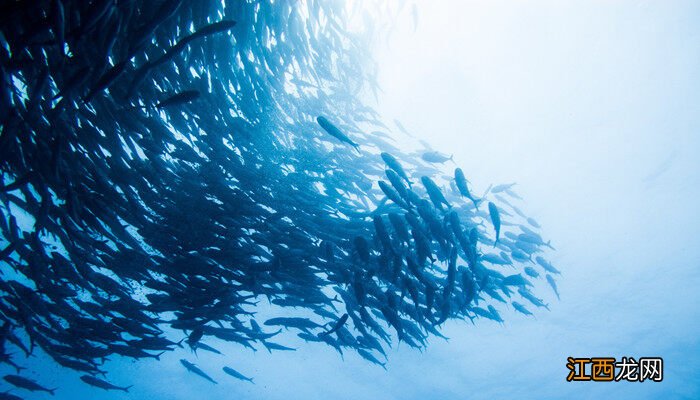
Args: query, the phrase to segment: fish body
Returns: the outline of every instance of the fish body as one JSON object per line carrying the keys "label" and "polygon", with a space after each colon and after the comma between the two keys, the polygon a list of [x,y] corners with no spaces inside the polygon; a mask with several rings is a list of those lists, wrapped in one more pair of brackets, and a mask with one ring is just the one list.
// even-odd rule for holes
{"label": "fish body", "polygon": [[560,298],[560,297],[556,283],[556,282],[553,277],[549,274],[546,274],[546,279],[548,283],[549,284],[556,295],[559,300]]}
{"label": "fish body", "polygon": [[49,394],[54,395],[56,389],[48,389],[40,385],[36,382],[30,379],[17,375],[5,375],[3,378],[5,381],[17,387],[25,389],[32,392],[37,391],[51,393]]}
{"label": "fish body", "polygon": [[512,183],[510,184],[504,184],[493,186],[491,190],[492,193],[499,193],[505,191],[509,189],[517,183]]}
{"label": "fish body", "polygon": [[437,208],[442,209],[443,204],[451,208],[451,205],[446,199],[437,185],[430,177],[424,176],[420,178],[430,198],[433,203]]}
{"label": "fish body", "polygon": [[160,109],[168,107],[177,106],[194,101],[195,100],[200,97],[200,92],[196,90],[187,90],[175,94],[157,103],[156,108]]}
{"label": "fish body", "polygon": [[455,168],[455,182],[458,189],[461,195],[471,200],[474,204],[475,208],[477,208],[480,201],[475,198],[470,192],[468,188],[468,183],[464,174],[463,170],[460,168]]}
{"label": "fish body", "polygon": [[448,157],[441,153],[436,151],[430,151],[422,153],[421,158],[425,161],[431,163],[437,163],[441,164],[449,161],[453,161],[453,155]]}
{"label": "fish body", "polygon": [[350,145],[354,147],[359,152],[359,145],[352,140],[326,118],[320,115],[317,119],[317,123],[329,134],[337,139],[342,142]]}
{"label": "fish body", "polygon": [[501,221],[499,211],[497,207],[493,202],[489,202],[488,205],[490,217],[496,233],[496,238],[494,244],[494,248],[499,240],[500,235]]}
{"label": "fish body", "polygon": [[386,164],[386,165],[403,179],[410,185],[412,185],[405,171],[399,161],[391,154],[383,151],[380,155],[383,160]]}
{"label": "fish body", "polygon": [[515,310],[527,316],[529,316],[533,315],[526,307],[521,304],[517,302],[514,301],[511,303]]}
{"label": "fish body", "polygon": [[90,375],[83,375],[79,378],[88,385],[107,390],[120,390],[128,393],[128,389],[133,386],[122,387],[114,385],[108,382],[98,378],[96,378]]}
{"label": "fish body", "polygon": [[214,384],[217,384],[217,382],[204,372],[195,365],[192,363],[184,359],[179,360],[181,363],[188,371],[193,373],[205,379]]}
{"label": "fish body", "polygon": [[252,383],[254,383],[253,378],[247,377],[234,369],[227,366],[224,366],[222,369],[225,373],[238,379]]}

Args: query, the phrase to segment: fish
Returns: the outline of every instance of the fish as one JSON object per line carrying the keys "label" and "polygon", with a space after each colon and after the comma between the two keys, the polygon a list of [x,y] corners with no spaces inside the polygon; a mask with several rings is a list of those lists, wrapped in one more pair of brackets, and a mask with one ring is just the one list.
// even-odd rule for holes
{"label": "fish", "polygon": [[319,336],[320,337],[329,335],[339,330],[345,323],[348,319],[349,315],[346,313],[344,313],[333,326],[332,328],[327,331],[320,333]]}
{"label": "fish", "polygon": [[539,273],[533,268],[529,266],[525,267],[524,268],[524,272],[529,276],[534,278],[538,278],[539,277]]}
{"label": "fish", "polygon": [[489,202],[488,205],[490,218],[494,227],[495,233],[495,237],[494,246],[495,248],[499,240],[500,236],[501,221],[499,211],[497,207],[493,202]]}
{"label": "fish", "polygon": [[405,134],[409,134],[405,127],[404,126],[398,119],[394,119],[395,126],[396,125],[399,129],[399,130]]}
{"label": "fish", "polygon": [[381,362],[373,355],[368,351],[360,348],[359,350],[358,348],[358,354],[363,358],[369,361],[374,364],[381,366],[385,371],[386,369],[386,363]]}
{"label": "fish", "polygon": [[542,257],[538,255],[535,259],[535,261],[541,266],[542,266],[545,271],[548,272],[556,274],[561,274],[561,272],[556,268],[548,261]]}
{"label": "fish", "polygon": [[508,190],[513,187],[516,183],[511,183],[509,184],[504,184],[493,186],[491,190],[492,193],[499,193]]}
{"label": "fish", "polygon": [[225,373],[238,379],[252,383],[254,383],[253,378],[247,377],[230,367],[226,366],[225,365],[222,369]]}
{"label": "fish", "polygon": [[156,104],[156,108],[160,109],[168,107],[177,106],[194,101],[200,97],[200,92],[196,90],[186,90],[175,94],[161,101]]}
{"label": "fish", "polygon": [[3,378],[5,381],[19,388],[25,389],[32,392],[38,391],[41,392],[46,392],[54,396],[57,388],[52,389],[48,389],[40,385],[36,382],[30,379],[17,375],[5,375]]}
{"label": "fish", "polygon": [[352,140],[333,124],[324,116],[317,116],[317,123],[330,135],[342,142],[348,144],[352,146],[359,152],[359,145]]}
{"label": "fish", "polygon": [[478,209],[478,204],[482,201],[473,197],[469,190],[466,178],[462,169],[460,168],[456,168],[454,173],[456,185],[461,195],[467,198],[473,202],[474,207]]}
{"label": "fish", "polygon": [[86,103],[90,102],[95,95],[100,92],[106,89],[123,73],[126,68],[128,64],[128,60],[122,60],[114,65],[103,74],[91,88],[87,95],[83,99]]}
{"label": "fish", "polygon": [[448,157],[436,151],[429,151],[422,153],[421,158],[425,161],[431,163],[437,163],[441,164],[450,161],[454,161],[453,158],[454,156],[452,155]]}
{"label": "fish", "polygon": [[408,176],[402,166],[400,162],[391,154],[383,151],[380,155],[382,159],[386,164],[386,165],[403,179],[406,181],[409,186],[412,184]]}
{"label": "fish", "polygon": [[548,283],[549,284],[556,295],[559,300],[560,298],[559,292],[557,288],[556,282],[553,277],[549,274],[546,274],[546,279]]}
{"label": "fish", "polygon": [[306,318],[296,317],[280,317],[276,318],[272,318],[265,321],[264,325],[269,326],[283,326],[288,328],[292,327],[301,330],[308,330],[322,327],[321,325]]}
{"label": "fish", "polygon": [[513,274],[502,279],[501,284],[507,286],[511,285],[518,286],[532,286],[532,283],[530,282],[521,275],[519,274]]}
{"label": "fish", "polygon": [[380,180],[378,183],[378,185],[381,190],[386,196],[389,199],[396,204],[404,208],[408,209],[409,207],[405,200],[401,196],[393,187],[385,182]]}
{"label": "fish", "polygon": [[529,316],[533,315],[533,313],[529,311],[526,307],[521,304],[517,302],[513,301],[511,304],[515,310],[527,316]]}
{"label": "fish", "polygon": [[79,377],[82,381],[89,385],[106,390],[120,390],[128,393],[128,389],[132,387],[133,385],[122,387],[114,385],[108,382],[92,376],[90,375],[83,375]]}
{"label": "fish", "polygon": [[541,228],[541,227],[537,221],[530,217],[528,217],[527,220],[527,222],[531,225],[536,228]]}
{"label": "fish", "polygon": [[217,384],[217,382],[204,372],[200,369],[194,364],[184,359],[180,359],[180,362],[188,371],[193,373],[201,377],[214,384]]}
{"label": "fish", "polygon": [[274,350],[283,351],[296,351],[296,349],[294,348],[289,347],[272,342],[267,341],[263,341],[263,344],[267,349],[270,353]]}
{"label": "fish", "polygon": [[443,204],[450,208],[451,208],[451,204],[447,201],[440,189],[434,181],[430,177],[425,176],[421,177],[421,181],[435,207],[441,209]]}

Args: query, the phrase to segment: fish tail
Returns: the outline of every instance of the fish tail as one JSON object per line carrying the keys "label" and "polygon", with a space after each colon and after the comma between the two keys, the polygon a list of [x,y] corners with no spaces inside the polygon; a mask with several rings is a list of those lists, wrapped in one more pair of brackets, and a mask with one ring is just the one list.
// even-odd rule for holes
{"label": "fish tail", "polygon": [[133,385],[129,385],[129,386],[122,388],[124,392],[128,393],[129,388],[133,387]]}

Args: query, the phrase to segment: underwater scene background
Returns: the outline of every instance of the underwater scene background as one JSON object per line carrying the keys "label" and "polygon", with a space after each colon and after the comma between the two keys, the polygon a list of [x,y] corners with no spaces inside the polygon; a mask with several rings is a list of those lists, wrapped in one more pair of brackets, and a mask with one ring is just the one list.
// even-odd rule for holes
{"label": "underwater scene background", "polygon": [[[0,13],[0,167],[0,282],[1,396],[8,399],[399,398],[690,398],[699,398],[700,271],[698,191],[700,179],[698,14],[697,2],[317,1],[222,1],[44,0],[3,2]],[[567,382],[567,357],[663,357],[662,382]]]}

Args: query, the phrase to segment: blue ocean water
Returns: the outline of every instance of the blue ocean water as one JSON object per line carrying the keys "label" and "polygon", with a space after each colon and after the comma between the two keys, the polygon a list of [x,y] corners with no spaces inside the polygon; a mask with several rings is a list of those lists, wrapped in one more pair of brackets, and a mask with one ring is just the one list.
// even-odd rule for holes
{"label": "blue ocean water", "polygon": [[[388,350],[387,371],[348,350],[342,357],[328,346],[304,342],[287,333],[294,352],[249,351],[235,345],[213,342],[225,355],[181,349],[164,354],[161,361],[114,358],[109,364],[109,382],[133,386],[128,394],[90,388],[79,381],[78,374],[57,366],[41,354],[31,359],[26,374],[50,388],[59,387],[54,398],[147,399],[257,398],[274,399],[340,398],[452,399],[519,398],[661,398],[694,399],[700,397],[700,369],[694,359],[699,356],[700,286],[700,215],[696,207],[700,184],[699,136],[700,50],[697,45],[699,5],[692,2],[658,2],[526,3],[475,2],[416,3],[417,19],[409,5],[395,17],[396,28],[373,48],[382,90],[376,101],[378,110],[387,122],[397,118],[411,136],[394,129],[398,146],[409,151],[418,140],[425,140],[436,150],[449,155],[465,170],[478,194],[492,183],[514,182],[529,215],[537,220],[556,249],[548,257],[563,272],[558,282],[561,301],[540,281],[536,292],[551,310],[537,309],[533,318],[518,314],[509,306],[501,308],[504,324],[487,320],[446,322],[442,332],[449,340],[432,337],[422,352],[400,343]],[[664,382],[566,382],[566,357],[664,357]],[[254,378],[254,385],[218,374],[216,386],[186,371],[177,360],[184,357],[213,372],[226,363]],[[46,394],[20,393],[25,398],[49,398]]]}

